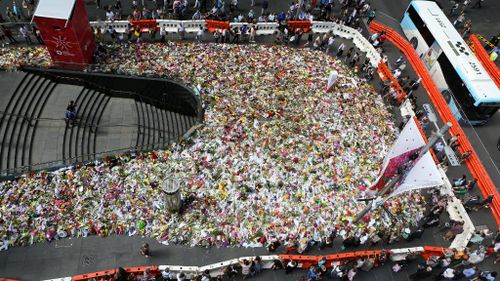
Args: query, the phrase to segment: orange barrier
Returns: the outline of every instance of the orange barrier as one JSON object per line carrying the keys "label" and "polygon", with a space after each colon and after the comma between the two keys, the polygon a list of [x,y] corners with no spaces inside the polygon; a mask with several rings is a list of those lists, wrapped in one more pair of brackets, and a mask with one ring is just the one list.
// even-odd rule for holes
{"label": "orange barrier", "polygon": [[222,30],[226,29],[230,29],[230,22],[226,21],[207,20],[204,21],[206,22],[208,31],[212,33],[216,31],[218,29]]}
{"label": "orange barrier", "polygon": [[397,99],[398,103],[402,102],[406,96],[406,94],[397,80],[393,75],[386,64],[382,62],[380,62],[377,70],[382,81],[390,81],[390,86],[396,91],[397,95]]}
{"label": "orange barrier", "polygon": [[373,22],[369,27],[372,32],[377,32],[386,31],[387,39],[401,50],[405,55],[415,71],[422,79],[422,83],[441,118],[445,122],[450,122],[453,124],[449,132],[453,135],[459,134],[462,136],[459,140],[460,145],[459,149],[463,153],[470,150],[472,153],[465,161],[473,177],[476,179],[482,194],[485,198],[492,194],[494,195],[493,201],[490,205],[492,214],[498,226],[500,226],[500,196],[495,186],[471,144],[467,138],[460,125],[454,117],[446,102],[420,59],[411,45],[395,31],[377,22]]}
{"label": "orange barrier", "polygon": [[132,20],[130,22],[133,27],[133,29],[139,32],[149,32],[152,30],[159,30],[156,20]]}
{"label": "orange barrier", "polygon": [[293,260],[297,262],[297,268],[308,268],[312,265],[314,265],[318,263],[321,258],[321,257],[316,256],[296,255],[279,255],[280,259],[287,260]]}
{"label": "orange barrier", "polygon": [[420,255],[425,259],[427,259],[432,256],[443,256],[445,251],[446,251],[446,248],[439,247],[425,246],[424,247],[424,252]]}
{"label": "orange barrier", "polygon": [[[330,268],[333,262],[346,261],[351,261],[356,260],[363,257],[375,257],[380,255],[384,252],[381,250],[374,250],[372,251],[367,251],[353,252],[337,254],[330,255],[326,255],[325,257],[327,261],[325,265]],[[319,257],[320,261],[322,257]]]}
{"label": "orange barrier", "polygon": [[[385,254],[387,259],[392,255],[397,256],[403,254],[419,254],[426,259],[432,256],[442,256],[447,248],[427,246],[422,247],[388,250],[375,250],[351,252],[321,256],[299,255],[279,255],[278,259],[285,261],[293,260],[297,262],[297,268],[307,269],[312,265],[317,265],[322,259],[326,259],[325,266],[331,268],[334,262],[349,262],[357,260],[361,258],[378,257]],[[166,268],[166,264],[159,266],[153,266],[131,267],[124,268],[129,274],[133,274],[136,276],[141,276],[147,268],[150,270],[151,275],[155,275],[159,273],[161,267]],[[98,272],[78,275],[71,278],[73,281],[88,280],[92,278],[103,278],[107,275],[112,276],[116,273],[116,270],[107,270]],[[196,268],[195,270],[187,271],[186,274],[197,274],[202,271]],[[19,281],[14,279],[0,279],[0,281]],[[181,266],[167,266],[172,269],[173,267],[182,268]],[[260,256],[263,258],[271,256]],[[271,257],[274,259],[275,255]]]}
{"label": "orange barrier", "polygon": [[124,269],[130,274],[139,275],[143,274],[146,269],[149,269],[151,273],[151,274],[155,275],[154,274],[159,272],[158,266],[144,266],[140,267],[125,267]]}
{"label": "orange barrier", "polygon": [[302,29],[304,33],[310,32],[312,29],[312,23],[309,21],[288,21],[287,23],[290,31],[295,31],[298,29]]}
{"label": "orange barrier", "polygon": [[86,280],[93,278],[102,278],[107,275],[112,276],[116,273],[116,270],[104,270],[106,271],[102,271],[91,273],[79,275],[72,277],[72,279],[73,281]]}
{"label": "orange barrier", "polygon": [[[113,277],[116,272],[116,270],[112,269],[114,270],[108,270],[91,273],[74,276],[72,277],[72,281],[84,281],[88,280],[92,278],[97,278],[95,279],[103,278],[108,275],[109,276]],[[160,272],[159,271],[158,266],[145,266],[141,267],[129,267],[123,268],[130,274],[132,274],[136,276],[142,275],[146,269],[149,269],[151,274],[154,276],[155,275]]]}
{"label": "orange barrier", "polygon": [[471,44],[471,48],[475,54],[478,59],[481,63],[497,86],[498,87],[500,88],[500,71],[494,62],[491,61],[488,54],[482,45],[477,37],[473,34],[469,36],[469,44]]}
{"label": "orange barrier", "polygon": [[[351,252],[336,254],[321,256],[290,255],[279,255],[280,259],[285,261],[292,260],[296,261],[298,265],[297,268],[307,268],[313,265],[317,265],[324,257],[326,260],[325,266],[332,267],[334,262],[349,262],[357,260],[361,258],[378,257],[385,253],[390,257],[391,251],[389,250],[372,250],[370,251],[363,251]],[[424,247],[424,251],[419,254],[425,259],[431,256],[442,256],[446,248],[434,247]]]}

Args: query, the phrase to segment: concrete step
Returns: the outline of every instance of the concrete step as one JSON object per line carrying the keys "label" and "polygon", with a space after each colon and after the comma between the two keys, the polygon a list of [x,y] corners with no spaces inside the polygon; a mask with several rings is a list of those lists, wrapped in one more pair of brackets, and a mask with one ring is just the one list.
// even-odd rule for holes
{"label": "concrete step", "polygon": [[28,164],[29,147],[32,139],[28,137],[32,135],[37,116],[35,116],[35,113],[41,110],[45,104],[45,101],[47,97],[49,90],[53,85],[52,81],[43,78],[43,82],[39,83],[39,88],[34,91],[31,96],[29,101],[23,109],[24,110],[22,114],[27,117],[29,121],[22,123],[16,138],[18,140],[14,143],[16,144],[15,151],[14,167],[24,166]]}
{"label": "concrete step", "polygon": [[42,112],[42,118],[50,118],[63,119],[66,108],[70,101],[76,101],[79,95],[83,88],[82,86],[65,84],[57,84],[48,100],[48,108]]}
{"label": "concrete step", "polygon": [[159,122],[160,122],[161,136],[160,143],[158,144],[158,148],[163,148],[166,146],[168,137],[168,133],[163,112],[163,111],[165,111],[160,108],[156,107],[156,110]]}
{"label": "concrete step", "polygon": [[12,72],[0,71],[0,81],[2,81],[1,85],[0,96],[0,111],[5,112],[8,104],[12,97],[16,92],[18,87],[22,85],[27,78],[28,74],[24,72]]}
{"label": "concrete step", "polygon": [[24,117],[24,111],[28,106],[32,97],[36,96],[37,92],[45,80],[45,78],[38,76],[34,76],[26,85],[19,94],[18,94],[12,98],[15,98],[9,110],[12,115],[9,116],[5,125],[7,126],[4,132],[2,144],[2,155],[1,159],[2,163],[2,169],[11,169],[15,167],[15,162],[17,150],[16,151],[18,136],[23,127],[27,122]]}
{"label": "concrete step", "polygon": [[87,118],[91,113],[91,107],[93,103],[98,97],[95,91],[91,89],[87,89],[87,90],[84,94],[82,101],[77,110],[77,121],[75,126],[73,126],[72,131],[73,132],[70,137],[70,149],[72,158],[69,163],[74,163],[82,160],[81,158],[82,156],[80,140],[82,139],[85,130],[85,126],[88,126],[87,122]]}
{"label": "concrete step", "polygon": [[22,165],[32,165],[32,160],[33,146],[37,131],[38,127],[40,121],[37,119],[41,118],[42,113],[47,105],[52,93],[58,84],[51,82],[47,88],[45,97],[40,101],[40,106],[34,111],[33,115],[36,120],[32,127],[31,126],[32,130],[29,130],[27,136],[24,138],[30,140],[29,147],[27,150],[24,146],[23,148],[23,161],[24,161]]}
{"label": "concrete step", "polygon": [[[66,124],[65,127],[63,140],[62,153],[64,159],[69,159],[73,157],[72,143],[71,141],[74,133],[77,128],[70,124]],[[80,109],[80,105],[84,100],[84,99],[88,97],[87,95],[88,89],[81,87],[80,91],[78,91],[78,94],[76,98],[71,100],[75,100],[77,114]],[[70,163],[71,161],[67,162]],[[64,109],[66,108],[65,106]]]}
{"label": "concrete step", "polygon": [[89,159],[93,159],[92,153],[90,146],[90,141],[96,129],[96,116],[100,110],[100,108],[103,104],[106,98],[105,95],[97,91],[94,92],[94,97],[88,108],[86,112],[85,121],[82,120],[83,124],[82,129],[82,133],[80,141],[80,151],[76,153],[82,156],[79,161],[89,161]]}
{"label": "concrete step", "polygon": [[147,137],[148,133],[147,132],[147,128],[145,127],[147,123],[147,116],[145,111],[144,104],[140,101],[136,101],[136,107],[138,114],[138,127],[137,146],[136,144],[137,149],[141,150],[145,150],[146,149]]}
{"label": "concrete step", "polygon": [[170,129],[168,121],[168,111],[166,110],[161,110],[162,120],[164,127],[164,141],[163,145],[165,148],[169,144],[171,140],[171,136],[169,131]]}
{"label": "concrete step", "polygon": [[96,152],[99,153],[108,151],[127,150],[132,149],[137,145],[138,127],[138,113],[135,100],[127,98],[111,98],[102,115],[96,135]]}

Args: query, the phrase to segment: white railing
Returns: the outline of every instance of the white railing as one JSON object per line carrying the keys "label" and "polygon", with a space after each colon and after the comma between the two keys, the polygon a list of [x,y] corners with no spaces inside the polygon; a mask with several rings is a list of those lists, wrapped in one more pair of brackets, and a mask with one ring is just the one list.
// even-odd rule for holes
{"label": "white railing", "polygon": [[441,172],[443,180],[445,184],[441,190],[441,193],[450,196],[453,200],[447,204],[447,211],[449,215],[450,219],[457,221],[463,221],[464,223],[463,227],[464,231],[460,234],[456,235],[449,248],[464,249],[467,245],[475,232],[475,228],[472,221],[469,216],[462,203],[455,195],[453,191],[452,186],[448,178],[443,170],[440,167],[439,170]]}
{"label": "white railing", "polygon": [[[355,46],[368,57],[373,67],[376,69],[381,59],[381,56],[365,37],[355,29],[344,25],[331,22],[325,22],[313,21],[311,24],[313,33],[326,33],[331,32],[336,36],[347,39],[352,40]],[[208,26],[204,20],[187,20],[183,21],[175,20],[156,20],[158,28],[162,28],[168,33],[177,33],[177,25],[182,22],[187,33],[195,33],[201,28],[205,28]],[[106,33],[109,28],[112,27],[119,33],[125,33],[129,31],[131,27],[128,21],[93,21],[89,23],[95,28],[100,28],[103,33]],[[272,35],[278,33],[279,24],[276,22],[260,22],[255,25],[257,35]],[[243,22],[230,22],[230,28],[239,28],[245,25],[249,26],[249,23]]]}

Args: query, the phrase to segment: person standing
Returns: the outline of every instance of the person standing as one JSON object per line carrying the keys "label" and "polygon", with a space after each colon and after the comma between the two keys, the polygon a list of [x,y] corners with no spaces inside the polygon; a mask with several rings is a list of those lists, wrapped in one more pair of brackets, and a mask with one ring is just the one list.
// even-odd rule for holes
{"label": "person standing", "polygon": [[76,108],[77,104],[72,100],[71,100],[66,109],[65,114],[65,118],[70,122],[74,122],[74,121],[76,118]]}
{"label": "person standing", "polygon": [[196,38],[197,41],[200,42],[202,41],[204,32],[203,27],[199,27],[201,28],[197,31]]}
{"label": "person standing", "polygon": [[463,276],[465,276],[465,277],[470,279],[478,272],[478,268],[476,266],[472,266],[474,267],[467,268],[462,271]]}
{"label": "person standing", "polygon": [[352,268],[348,271],[347,275],[347,279],[348,281],[352,281],[356,275],[357,273],[357,272],[356,268]]}
{"label": "person standing", "polygon": [[20,19],[21,21],[21,12],[17,6],[16,1],[14,0],[13,3],[12,7],[12,11],[19,21]]}
{"label": "person standing", "polygon": [[144,242],[140,249],[140,251],[141,255],[142,255],[147,258],[151,257],[150,256],[150,251],[149,244],[145,242]]}
{"label": "person standing", "polygon": [[36,26],[34,25],[33,25],[31,30],[33,34],[36,38],[39,43],[39,44],[43,45],[44,43],[44,42],[41,36],[40,32]]}
{"label": "person standing", "polygon": [[338,59],[342,57],[344,49],[345,49],[345,45],[346,44],[342,43],[341,44],[338,48],[336,56],[337,58]]}
{"label": "person standing", "polygon": [[161,26],[160,29],[160,42],[163,43],[165,42],[165,39],[167,34],[166,30],[164,26]]}
{"label": "person standing", "polygon": [[262,9],[261,14],[264,15],[264,14],[267,10],[269,5],[269,0],[263,0],[262,5]]}
{"label": "person standing", "polygon": [[329,55],[334,46],[335,40],[335,39],[334,35],[330,35],[330,38],[329,36],[326,50],[327,55],[328,53]]}
{"label": "person standing", "polygon": [[24,25],[22,26],[21,26],[19,30],[24,39],[25,39],[26,43],[27,44],[29,45],[33,43],[30,36],[29,37],[29,32],[26,26]]}
{"label": "person standing", "polygon": [[17,18],[13,11],[12,11],[10,7],[7,7],[6,10],[6,14],[10,21],[11,22],[17,22]]}
{"label": "person standing", "polygon": [[466,12],[462,11],[457,18],[453,23],[453,26],[456,27],[461,26],[463,22],[465,19],[465,13]]}
{"label": "person standing", "polygon": [[497,46],[497,45],[500,40],[500,31],[496,36],[492,36],[490,40],[489,40],[491,44],[492,45],[487,44],[485,47],[486,51],[490,51]]}
{"label": "person standing", "polygon": [[240,260],[241,272],[244,278],[246,278],[250,276],[251,274],[251,269],[252,265],[250,261],[246,259],[242,259],[244,260]]}
{"label": "person standing", "polygon": [[497,273],[496,271],[483,271],[478,275],[479,280],[484,281],[494,281],[496,279]]}
{"label": "person standing", "polygon": [[256,33],[256,28],[254,24],[251,24],[250,30],[249,33],[250,33],[249,38],[249,42],[251,43],[255,43]]}
{"label": "person standing", "polygon": [[346,54],[346,62],[348,62],[353,54],[354,48],[355,47],[350,47],[352,48],[349,48]]}
{"label": "person standing", "polygon": [[185,36],[185,28],[182,22],[179,22],[177,26],[177,33],[179,34],[180,40],[184,40]]}
{"label": "person standing", "polygon": [[490,59],[492,62],[496,62],[495,61],[498,57],[498,52],[499,54],[500,50],[498,47],[496,47],[492,50],[494,51],[491,51],[490,55]]}
{"label": "person standing", "polygon": [[456,1],[451,1],[453,5],[450,10],[449,16],[452,16],[455,12],[456,11],[457,11],[459,7],[459,3],[454,2]]}
{"label": "person standing", "polygon": [[446,279],[449,280],[454,280],[456,276],[455,271],[453,268],[447,268],[442,274],[441,276]]}
{"label": "person standing", "polygon": [[214,38],[214,42],[217,43],[219,43],[219,41],[221,33],[219,29],[216,29],[214,33],[213,34]]}
{"label": "person standing", "polygon": [[368,18],[367,23],[369,26],[371,22],[375,19],[376,15],[376,9],[372,9],[368,14]]}

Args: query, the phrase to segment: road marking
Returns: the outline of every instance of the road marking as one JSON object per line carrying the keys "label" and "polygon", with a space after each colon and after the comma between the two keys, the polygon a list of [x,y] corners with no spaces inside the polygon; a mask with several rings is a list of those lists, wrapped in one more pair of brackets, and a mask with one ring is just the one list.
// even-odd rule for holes
{"label": "road marking", "polygon": [[55,248],[68,248],[73,246],[73,243],[69,243],[66,245],[62,244],[64,245],[60,245],[58,242],[60,241],[56,241],[55,244]]}
{"label": "road marking", "polygon": [[385,13],[380,11],[377,11],[377,13],[382,15],[398,23],[400,22],[400,21],[393,17],[388,14]]}

